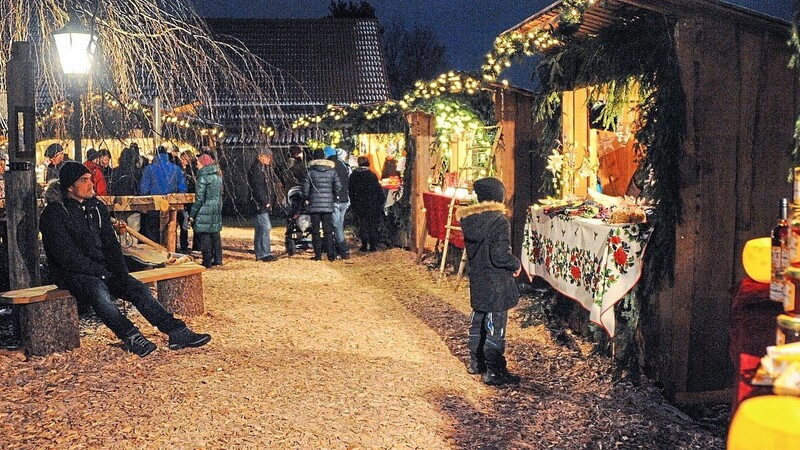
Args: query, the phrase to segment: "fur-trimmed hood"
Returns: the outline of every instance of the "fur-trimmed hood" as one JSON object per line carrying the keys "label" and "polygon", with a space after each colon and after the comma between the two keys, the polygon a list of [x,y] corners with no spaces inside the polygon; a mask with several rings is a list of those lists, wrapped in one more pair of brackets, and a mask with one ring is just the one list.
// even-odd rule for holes
{"label": "fur-trimmed hood", "polygon": [[58,179],[52,179],[47,185],[44,192],[44,198],[46,204],[55,203],[63,203],[63,195],[60,188],[60,183]]}
{"label": "fur-trimmed hood", "polygon": [[485,201],[474,205],[459,207],[456,212],[456,216],[459,221],[466,217],[477,214],[489,211],[498,211],[502,214],[505,214],[507,209],[504,204],[493,201]]}
{"label": "fur-trimmed hood", "polygon": [[504,216],[506,210],[505,206],[501,203],[493,201],[486,201],[471,206],[463,207],[459,207],[457,213],[465,239],[469,241],[480,242],[489,237],[495,235],[499,232],[498,226],[502,218],[506,224],[508,222]]}
{"label": "fur-trimmed hood", "polygon": [[326,168],[333,169],[335,168],[335,164],[333,161],[325,159],[315,159],[317,160],[312,160],[309,164],[309,168]]}

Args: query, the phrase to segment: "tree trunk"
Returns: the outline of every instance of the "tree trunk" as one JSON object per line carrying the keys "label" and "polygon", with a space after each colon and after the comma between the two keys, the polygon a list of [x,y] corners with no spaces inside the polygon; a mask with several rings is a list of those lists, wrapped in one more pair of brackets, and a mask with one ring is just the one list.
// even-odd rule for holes
{"label": "tree trunk", "polygon": [[15,306],[17,318],[16,323],[20,338],[20,343],[28,355],[43,356],[51,353],[69,350],[80,347],[79,322],[76,300],[71,297]]}
{"label": "tree trunk", "polygon": [[158,281],[158,300],[167,310],[175,314],[183,316],[194,316],[204,314],[204,301],[203,294],[202,273],[197,273],[192,275],[184,276],[172,279]]}

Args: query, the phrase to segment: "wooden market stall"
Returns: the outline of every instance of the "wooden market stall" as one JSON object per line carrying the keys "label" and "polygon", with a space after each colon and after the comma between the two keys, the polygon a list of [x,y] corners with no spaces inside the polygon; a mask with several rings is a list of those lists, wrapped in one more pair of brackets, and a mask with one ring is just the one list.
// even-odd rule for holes
{"label": "wooden market stall", "polygon": [[[685,101],[682,106],[686,129],[680,148],[683,156],[668,172],[679,175],[679,186],[669,186],[678,192],[680,218],[674,229],[674,282],[666,284],[644,301],[638,332],[646,373],[664,385],[667,396],[683,403],[708,398],[729,398],[733,371],[727,353],[731,290],[743,277],[741,250],[748,239],[768,235],[777,217],[779,198],[790,197],[790,186],[786,181],[790,166],[789,152],[798,104],[797,76],[788,67],[790,51],[787,45],[790,29],[787,23],[714,0],[610,0],[589,5],[577,34],[591,41],[616,24],[649,14],[665,23],[671,39]],[[521,147],[509,161],[516,163],[513,199],[515,252],[522,232],[519,221],[524,220],[526,208],[543,197],[540,180],[547,149],[537,149],[539,162],[526,158]],[[564,133],[586,136],[588,141],[603,138],[602,133],[592,138],[589,105],[577,99],[586,85],[562,91]],[[559,1],[508,31],[523,33],[555,25],[563,3]],[[602,188],[619,192],[624,183],[614,185],[607,175]],[[617,147],[625,147],[623,136],[610,137]],[[597,185],[595,179],[590,179],[578,191]],[[416,118],[418,133],[424,134],[424,124]],[[627,156],[616,162],[629,164]],[[631,176],[631,170],[623,169],[624,176]],[[535,127],[525,126],[528,133]]]}
{"label": "wooden market stall", "polygon": [[[533,136],[531,109],[533,103],[530,92],[520,89],[496,85],[493,95],[494,99],[494,112],[501,130],[502,145],[496,145],[496,152],[493,156],[496,169],[495,176],[502,180],[506,186],[506,204],[510,211],[524,210],[529,204],[536,191],[544,166],[533,154]],[[430,186],[437,164],[437,156],[429,150],[436,138],[435,116],[415,110],[407,115],[411,138],[417,151],[414,158],[410,192],[412,250],[417,251],[421,244],[423,248],[432,248],[436,240],[425,227],[424,195],[430,192]],[[525,221],[525,214],[515,214],[512,219],[513,252],[518,253],[522,244],[521,239]],[[461,147],[460,151],[465,151],[464,143],[453,143],[453,146]],[[457,173],[458,166],[454,166],[451,173]]]}

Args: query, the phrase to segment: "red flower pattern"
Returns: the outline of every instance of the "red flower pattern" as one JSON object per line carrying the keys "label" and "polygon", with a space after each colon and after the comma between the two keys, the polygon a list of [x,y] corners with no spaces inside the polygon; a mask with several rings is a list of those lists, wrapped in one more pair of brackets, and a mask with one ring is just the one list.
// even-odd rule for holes
{"label": "red flower pattern", "polygon": [[628,255],[622,247],[619,247],[614,253],[614,257],[617,264],[621,266],[624,266],[627,262]]}

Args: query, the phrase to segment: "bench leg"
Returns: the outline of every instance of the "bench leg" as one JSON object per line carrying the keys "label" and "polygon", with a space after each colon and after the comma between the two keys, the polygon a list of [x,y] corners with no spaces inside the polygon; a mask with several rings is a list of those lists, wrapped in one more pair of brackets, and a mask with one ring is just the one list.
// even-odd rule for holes
{"label": "bench leg", "polygon": [[56,352],[60,352],[80,347],[79,320],[76,302],[74,298],[67,298],[22,305],[15,305],[16,323],[22,347],[28,355],[41,356]]}
{"label": "bench leg", "polygon": [[195,274],[167,280],[162,280],[157,283],[158,287],[158,300],[169,312],[183,316],[194,316],[204,314],[204,304],[202,278],[202,273]]}

